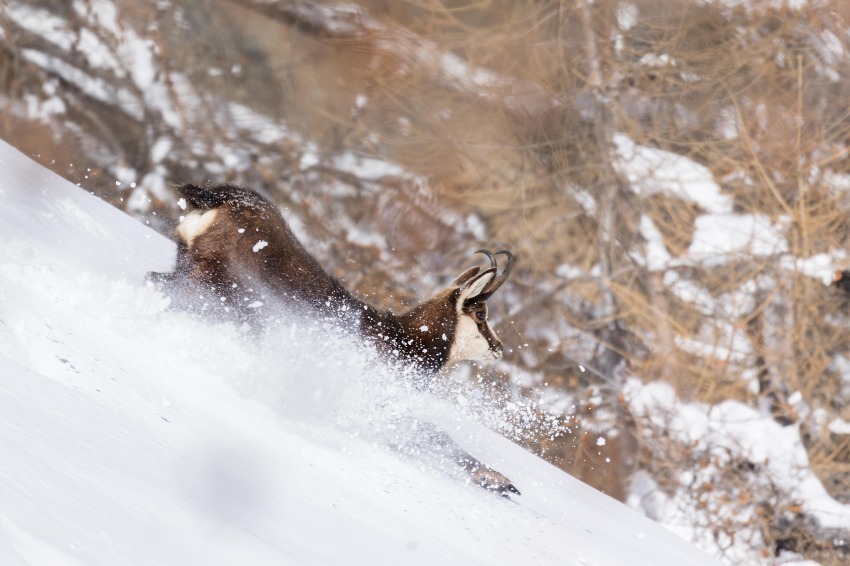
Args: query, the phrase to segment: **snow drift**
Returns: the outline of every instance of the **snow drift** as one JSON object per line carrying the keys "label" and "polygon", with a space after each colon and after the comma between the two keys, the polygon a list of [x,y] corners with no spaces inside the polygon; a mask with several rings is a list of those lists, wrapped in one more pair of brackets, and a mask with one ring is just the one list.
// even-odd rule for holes
{"label": "snow drift", "polygon": [[[368,354],[306,322],[291,321],[253,339],[230,324],[210,322],[168,309],[169,300],[144,281],[145,271],[170,269],[174,254],[172,242],[0,143],[0,564],[45,564],[435,564],[714,564],[713,560],[663,528],[579,482],[485,428],[447,402],[413,393],[371,365]],[[420,458],[400,455],[387,448],[374,433],[389,422],[387,413],[410,410],[435,419],[472,453],[511,478],[524,494],[512,501],[497,497]]]}

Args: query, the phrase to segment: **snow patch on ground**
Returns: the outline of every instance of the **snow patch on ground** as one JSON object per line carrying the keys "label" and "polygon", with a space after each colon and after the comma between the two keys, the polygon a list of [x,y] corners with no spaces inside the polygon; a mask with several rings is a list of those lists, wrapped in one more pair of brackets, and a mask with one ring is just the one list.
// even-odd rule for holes
{"label": "snow patch on ground", "polygon": [[759,256],[778,254],[788,251],[787,242],[780,228],[764,215],[752,214],[706,214],[697,218],[695,222],[696,229],[688,253],[692,258],[703,261],[728,261],[729,257],[738,255]]}
{"label": "snow patch on ground", "polygon": [[699,205],[708,212],[716,214],[727,214],[732,212],[733,203],[732,198],[722,192],[708,169],[692,160],[671,152],[639,145],[623,134],[615,134],[613,138],[617,157],[615,164],[637,194],[644,196],[663,192],[683,198]]}
{"label": "snow patch on ground", "polygon": [[[723,543],[719,540],[711,541],[709,533],[694,532],[694,502],[690,487],[712,483],[717,464],[722,465],[731,458],[738,458],[759,467],[765,480],[791,494],[791,498],[801,501],[805,512],[818,520],[823,527],[850,529],[850,507],[841,504],[828,495],[821,482],[812,472],[798,426],[783,426],[766,414],[737,401],[727,401],[711,406],[700,403],[681,402],[670,385],[659,382],[645,384],[636,378],[627,382],[625,394],[634,416],[668,432],[695,452],[708,454],[705,467],[682,470],[682,477],[675,479],[681,490],[660,490],[647,475],[635,482],[629,504],[642,509],[651,517],[668,525],[683,536],[693,539],[706,537],[700,544],[707,548]],[[748,548],[735,548],[734,541],[728,541],[731,546],[725,550],[727,558],[735,562],[735,556],[746,561]],[[750,533],[738,533],[742,539],[760,536],[755,526]]]}

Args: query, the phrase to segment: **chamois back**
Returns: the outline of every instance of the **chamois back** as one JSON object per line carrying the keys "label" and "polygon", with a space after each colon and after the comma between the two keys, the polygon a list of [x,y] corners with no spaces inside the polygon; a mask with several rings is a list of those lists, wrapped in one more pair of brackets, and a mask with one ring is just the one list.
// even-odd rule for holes
{"label": "chamois back", "polygon": [[329,275],[297,239],[274,206],[255,192],[239,187],[225,185],[212,188],[184,185],[178,191],[194,209],[177,228],[178,241],[185,245],[193,267],[188,277],[213,288],[239,312],[254,300],[268,296],[297,305],[306,305],[324,312],[352,308],[356,302],[340,283]]}

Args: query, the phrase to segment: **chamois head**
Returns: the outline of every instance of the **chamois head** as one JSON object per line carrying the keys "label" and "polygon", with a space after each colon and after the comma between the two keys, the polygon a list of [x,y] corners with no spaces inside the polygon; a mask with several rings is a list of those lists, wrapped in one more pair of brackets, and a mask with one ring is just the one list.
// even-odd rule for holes
{"label": "chamois head", "polygon": [[479,361],[501,359],[503,352],[503,346],[501,341],[489,326],[487,300],[507,279],[513,267],[514,261],[513,255],[507,249],[495,253],[507,256],[507,264],[500,275],[494,253],[482,249],[476,252],[486,255],[490,261],[491,266],[483,271],[476,267],[467,270],[453,282],[458,294],[455,303],[456,322],[454,339],[451,346],[447,363],[452,363],[463,360]]}
{"label": "chamois head", "polygon": [[[479,250],[475,253],[484,254],[490,261],[489,268],[472,267],[460,274],[445,290],[399,317],[399,342],[404,346],[402,350],[403,357],[428,369],[437,370],[463,360],[480,361],[501,359],[503,352],[502,343],[490,326],[488,320],[487,300],[507,279],[513,267],[515,257],[505,249],[494,254],[486,250]],[[500,274],[495,255],[506,255],[507,263]]]}

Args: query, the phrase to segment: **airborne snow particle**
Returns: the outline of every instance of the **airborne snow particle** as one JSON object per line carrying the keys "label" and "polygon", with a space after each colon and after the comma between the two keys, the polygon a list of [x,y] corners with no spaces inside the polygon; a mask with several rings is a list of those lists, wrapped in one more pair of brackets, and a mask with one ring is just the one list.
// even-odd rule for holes
{"label": "airborne snow particle", "polygon": [[260,240],[253,246],[253,250],[255,253],[266,247],[268,244],[268,242],[264,240]]}
{"label": "airborne snow particle", "polygon": [[596,442],[597,446],[604,446],[606,443],[606,439],[603,437],[599,437]]}
{"label": "airborne snow particle", "polygon": [[186,210],[186,208],[187,204],[185,199],[184,198],[180,198],[177,202],[178,207],[182,210]]}
{"label": "airborne snow particle", "polygon": [[419,328],[420,331],[424,332],[428,331],[429,327],[426,325],[424,325]]}

